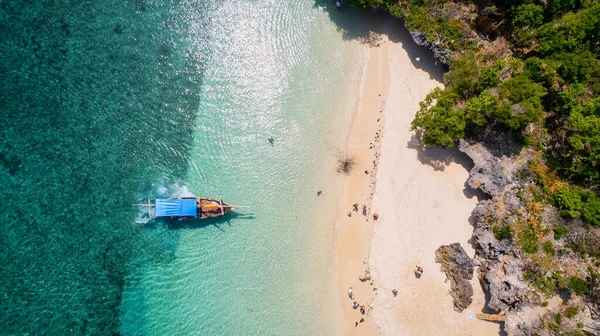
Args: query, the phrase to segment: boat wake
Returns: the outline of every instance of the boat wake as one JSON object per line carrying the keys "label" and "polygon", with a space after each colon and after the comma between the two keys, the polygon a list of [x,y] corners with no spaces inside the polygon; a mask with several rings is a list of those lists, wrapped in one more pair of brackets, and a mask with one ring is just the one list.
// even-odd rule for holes
{"label": "boat wake", "polygon": [[151,219],[148,214],[148,210],[142,207],[139,207],[137,217],[136,215],[135,223],[138,224],[143,225],[149,222]]}
{"label": "boat wake", "polygon": [[188,187],[184,185],[184,186],[175,185],[170,189],[172,189],[170,193],[170,197],[185,197],[194,196],[194,194],[190,191]]}

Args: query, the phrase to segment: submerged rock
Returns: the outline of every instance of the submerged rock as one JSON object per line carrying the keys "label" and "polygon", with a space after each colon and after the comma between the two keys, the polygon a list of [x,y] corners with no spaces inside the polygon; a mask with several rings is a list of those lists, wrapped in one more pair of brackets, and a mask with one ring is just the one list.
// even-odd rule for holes
{"label": "submerged rock", "polygon": [[454,243],[450,245],[442,245],[436,252],[436,262],[441,264],[441,268],[451,282],[451,296],[453,297],[455,310],[461,312],[465,309],[472,303],[473,289],[469,281],[473,278],[474,268],[474,262],[467,254],[462,246],[458,243]]}

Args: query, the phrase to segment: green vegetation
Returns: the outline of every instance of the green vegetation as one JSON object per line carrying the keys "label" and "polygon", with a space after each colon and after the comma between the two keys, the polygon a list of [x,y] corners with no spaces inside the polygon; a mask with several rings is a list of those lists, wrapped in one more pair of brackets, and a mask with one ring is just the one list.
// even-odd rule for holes
{"label": "green vegetation", "polygon": [[[454,138],[464,136],[465,123],[464,112],[458,113],[452,108],[458,98],[457,95],[450,91],[446,91],[436,88],[432,93],[428,94],[424,102],[420,103],[421,108],[417,113],[413,123],[417,123],[420,125],[424,125],[422,137],[424,142],[429,145],[433,143],[437,146],[446,147],[454,146]],[[436,104],[432,106],[433,100],[437,100]]]}
{"label": "green vegetation", "polygon": [[562,315],[559,313],[555,315],[554,318],[555,323],[559,326],[562,324]]}
{"label": "green vegetation", "polygon": [[510,225],[506,225],[502,227],[494,226],[492,230],[496,238],[500,240],[503,239],[508,239],[512,238],[512,231]]}
{"label": "green vegetation", "polygon": [[534,82],[524,74],[520,74],[508,80],[507,80],[500,85],[500,98],[504,103],[499,106],[499,113],[498,117],[499,121],[513,129],[523,129],[527,124],[540,121],[542,117],[542,109],[541,98],[545,95],[546,91],[542,85]]}
{"label": "green vegetation", "polygon": [[576,316],[579,312],[579,308],[574,306],[570,306],[564,311],[564,315],[569,318],[572,318]]}
{"label": "green vegetation", "polygon": [[561,214],[563,217],[572,218],[580,217],[587,223],[591,225],[600,225],[600,197],[591,191],[576,187],[560,187],[554,195],[554,199],[559,209],[561,209]]}
{"label": "green vegetation", "polygon": [[551,255],[555,255],[556,253],[556,252],[551,242],[549,241],[545,241],[542,245],[543,250],[547,253]]}
{"label": "green vegetation", "polygon": [[542,275],[538,273],[530,271],[530,272],[525,273],[525,278],[532,283],[533,286],[540,292],[546,295],[552,295],[557,291],[557,287],[553,278],[549,278]]}
{"label": "green vegetation", "polygon": [[[560,289],[569,289],[578,295],[585,295],[591,292],[598,284],[591,283],[578,277],[573,277],[566,279],[556,272],[550,278],[536,271],[530,270],[524,274],[525,276],[538,291],[546,295],[553,295]],[[568,313],[572,314],[573,312]]]}
{"label": "green vegetation", "polygon": [[529,230],[524,230],[519,236],[519,241],[520,245],[523,250],[524,251],[530,254],[535,254],[538,250],[538,240],[536,236],[533,231],[528,229]]}
{"label": "green vegetation", "polygon": [[478,96],[470,98],[466,103],[465,109],[467,121],[474,123],[478,126],[482,126],[486,125],[488,121],[496,112],[498,104],[498,97],[494,96],[489,90],[485,90]]}
{"label": "green vegetation", "polygon": [[578,277],[571,277],[569,281],[568,286],[574,293],[581,296],[582,295],[588,294],[591,290],[592,289],[590,285],[584,280]]}
{"label": "green vegetation", "polygon": [[527,27],[529,26],[536,27],[540,26],[543,22],[544,16],[544,7],[540,5],[532,3],[526,3],[513,7],[512,13],[512,24],[516,27]]}
{"label": "green vegetation", "polygon": [[567,233],[569,232],[569,229],[566,227],[559,224],[556,224],[553,229],[554,235],[554,239],[558,240]]}
{"label": "green vegetation", "polygon": [[579,192],[573,189],[560,188],[554,196],[559,209],[563,210],[561,214],[568,217],[573,218],[580,216],[580,211],[582,206],[582,202],[581,197]]}

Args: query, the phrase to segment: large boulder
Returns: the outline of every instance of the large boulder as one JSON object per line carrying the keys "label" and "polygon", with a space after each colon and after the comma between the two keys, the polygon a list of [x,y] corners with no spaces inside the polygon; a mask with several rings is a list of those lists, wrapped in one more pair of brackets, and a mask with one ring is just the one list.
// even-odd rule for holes
{"label": "large boulder", "polygon": [[436,262],[441,264],[441,268],[451,282],[451,295],[453,299],[455,310],[461,312],[472,303],[473,289],[469,281],[473,278],[474,268],[474,262],[467,254],[462,246],[458,243],[454,243],[450,245],[443,245],[435,252],[436,256]]}

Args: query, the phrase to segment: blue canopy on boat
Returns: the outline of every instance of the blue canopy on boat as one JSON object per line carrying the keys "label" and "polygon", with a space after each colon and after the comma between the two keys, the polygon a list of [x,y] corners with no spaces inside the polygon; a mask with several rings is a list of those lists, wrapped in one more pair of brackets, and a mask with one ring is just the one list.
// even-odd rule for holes
{"label": "blue canopy on boat", "polygon": [[168,217],[173,216],[184,217],[192,217],[197,218],[197,199],[156,199],[155,204],[155,209],[154,213],[155,217]]}

